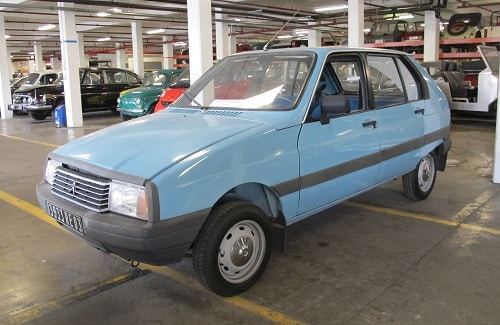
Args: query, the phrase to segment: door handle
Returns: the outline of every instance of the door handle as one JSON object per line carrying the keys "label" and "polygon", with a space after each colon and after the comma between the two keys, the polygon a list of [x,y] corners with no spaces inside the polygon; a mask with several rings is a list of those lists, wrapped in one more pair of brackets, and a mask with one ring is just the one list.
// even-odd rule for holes
{"label": "door handle", "polygon": [[376,127],[377,122],[375,121],[369,121],[367,122],[363,122],[363,127],[373,126],[373,128],[377,128]]}
{"label": "door handle", "polygon": [[425,109],[421,108],[419,109],[417,109],[413,112],[416,114],[420,114],[424,115],[425,111]]}

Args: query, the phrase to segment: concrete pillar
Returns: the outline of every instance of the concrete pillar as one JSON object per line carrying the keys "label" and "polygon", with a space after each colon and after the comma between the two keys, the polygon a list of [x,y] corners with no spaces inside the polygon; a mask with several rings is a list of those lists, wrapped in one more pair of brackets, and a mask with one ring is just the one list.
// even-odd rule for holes
{"label": "concrete pillar", "polygon": [[204,0],[187,0],[188,16],[188,30],[189,44],[190,74],[191,84],[195,81],[205,72],[213,66],[212,33],[211,2]]}
{"label": "concrete pillar", "polygon": [[142,22],[131,22],[132,32],[132,36],[133,58],[133,64],[134,72],[141,76],[144,76],[144,54],[143,47],[142,26]]}
{"label": "concrete pillar", "polygon": [[230,55],[236,53],[237,47],[237,39],[235,35],[232,35],[228,37],[228,48],[229,50],[228,55]]}
{"label": "concrete pillar", "polygon": [[[500,110],[500,103],[497,99],[497,107],[496,122],[495,145],[494,149],[493,168],[493,183],[499,184],[500,182],[500,114],[498,113]],[[500,83],[498,83],[497,96],[497,98],[500,98]],[[500,78],[500,75],[497,77]],[[500,72],[500,68],[499,66],[499,70]]]}
{"label": "concrete pillar", "polygon": [[439,19],[435,15],[435,11],[425,11],[424,24],[425,22],[424,35],[424,55],[423,57],[424,61],[439,61],[439,37],[440,33],[439,24]]}
{"label": "concrete pillar", "polygon": [[351,0],[348,4],[348,47],[358,47],[363,46],[364,42],[364,35],[363,31],[364,27],[364,4],[363,0]]}
{"label": "concrete pillar", "polygon": [[123,44],[119,43],[117,43],[115,44],[116,50],[116,67],[118,68],[127,69],[128,58],[123,47]]}
{"label": "concrete pillar", "polygon": [[62,63],[57,56],[51,56],[50,58],[50,62],[52,69],[57,70],[61,70],[62,68]]}
{"label": "concrete pillar", "polygon": [[78,34],[78,55],[79,67],[88,67],[89,65],[89,61],[88,56],[85,54],[84,37],[82,33]]}
{"label": "concrete pillar", "polygon": [[[216,21],[215,24],[216,34],[215,32],[216,38],[216,53],[217,61],[231,54],[229,35],[229,27],[227,22]],[[223,20],[227,19],[227,15],[216,12],[221,10],[220,8],[216,8],[215,19],[218,20]],[[234,43],[233,46],[237,46]],[[232,50],[235,51],[236,49]]]}
{"label": "concrete pillar", "polygon": [[65,8],[74,8],[74,3],[58,2],[58,7],[63,9],[58,10],[62,56],[65,99],[67,122],[67,127],[79,127],[83,126],[83,121],[81,99],[81,95],[78,60],[74,60],[79,56],[78,39],[76,31],[75,12],[71,10],[62,10]]}
{"label": "concrete pillar", "polygon": [[168,43],[163,43],[162,47],[163,53],[162,69],[175,69],[174,65],[175,63],[173,58],[174,52],[174,47],[172,42],[172,36],[163,36],[162,38],[163,42],[170,42]]}
{"label": "concrete pillar", "polygon": [[11,74],[10,77],[8,72],[12,70],[8,67],[11,63],[10,57],[7,51],[6,41],[5,36],[5,23],[4,14],[0,13],[0,84],[1,88],[0,93],[0,111],[1,119],[11,119],[13,116],[13,112],[7,109],[7,105],[11,103],[10,82]]}
{"label": "concrete pillar", "polygon": [[311,22],[307,24],[311,27],[308,31],[308,47],[320,47],[322,46],[321,35],[321,33],[322,32],[312,28],[317,24],[313,22]]}
{"label": "concrete pillar", "polygon": [[35,42],[34,44],[34,48],[35,66],[35,71],[39,71],[46,70],[45,63],[43,59],[42,45],[39,43]]}

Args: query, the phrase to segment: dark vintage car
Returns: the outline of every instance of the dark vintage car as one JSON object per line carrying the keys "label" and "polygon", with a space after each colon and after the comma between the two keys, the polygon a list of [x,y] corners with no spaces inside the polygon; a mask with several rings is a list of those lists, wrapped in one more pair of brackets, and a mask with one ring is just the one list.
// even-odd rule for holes
{"label": "dark vintage car", "polygon": [[45,70],[41,71],[33,72],[27,76],[21,84],[11,84],[11,89],[12,103],[8,105],[8,110],[12,110],[14,114],[25,113],[27,112],[26,107],[34,102],[37,98],[38,93],[43,93],[45,92],[44,88],[49,87],[53,87],[54,84],[59,77],[61,72],[58,70]]}
{"label": "dark vintage car", "polygon": [[12,81],[10,85],[11,93],[11,95],[19,88],[24,84],[28,77],[29,76],[22,76],[24,77],[17,78],[13,80]]}
{"label": "dark vintage car", "polygon": [[[79,69],[79,75],[81,87],[82,111],[85,112],[103,110],[116,110],[116,103],[121,91],[141,86],[142,80],[139,76],[133,72],[127,70],[116,68],[84,67]],[[33,99],[31,104],[26,107],[28,114],[36,120],[43,120],[50,115],[55,108],[65,103],[64,92],[63,77],[61,75],[53,86],[47,87],[32,92]]]}

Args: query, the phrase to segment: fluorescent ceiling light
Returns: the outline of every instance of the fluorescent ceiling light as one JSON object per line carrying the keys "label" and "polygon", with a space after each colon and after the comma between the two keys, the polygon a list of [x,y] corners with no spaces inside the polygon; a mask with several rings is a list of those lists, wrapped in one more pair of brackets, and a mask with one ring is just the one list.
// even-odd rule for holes
{"label": "fluorescent ceiling light", "polygon": [[6,34],[5,37],[5,39],[7,39],[11,37],[11,36]]}
{"label": "fluorescent ceiling light", "polygon": [[280,39],[284,39],[291,38],[294,36],[290,35],[281,35],[276,38]]}
{"label": "fluorescent ceiling light", "polygon": [[105,12],[100,12],[96,13],[96,16],[99,17],[106,17],[111,15],[111,13]]}
{"label": "fluorescent ceiling light", "polygon": [[326,6],[314,8],[315,11],[318,12],[332,11],[343,10],[347,9],[349,7],[345,4],[338,4],[340,5],[336,5]]}
{"label": "fluorescent ceiling light", "polygon": [[36,29],[40,31],[41,31],[53,29],[57,26],[53,24],[47,24],[45,25],[40,26]]}
{"label": "fluorescent ceiling light", "polygon": [[415,17],[410,13],[411,14],[407,14],[399,16],[398,19],[411,19]]}
{"label": "fluorescent ceiling light", "polygon": [[176,46],[184,46],[188,44],[185,42],[174,42],[173,45]]}
{"label": "fluorescent ceiling light", "polygon": [[98,42],[108,41],[111,40],[111,37],[107,36],[108,37],[104,37],[96,39],[97,43]]}
{"label": "fluorescent ceiling light", "polygon": [[146,34],[156,34],[165,32],[166,30],[162,28],[158,29],[156,29],[147,31]]}

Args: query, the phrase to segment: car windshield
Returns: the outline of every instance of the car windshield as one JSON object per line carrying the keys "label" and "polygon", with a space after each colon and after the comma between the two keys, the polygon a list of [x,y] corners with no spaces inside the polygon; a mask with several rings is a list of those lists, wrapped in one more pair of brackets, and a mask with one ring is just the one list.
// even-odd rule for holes
{"label": "car windshield", "polygon": [[181,73],[179,74],[177,78],[175,78],[173,82],[169,85],[169,88],[189,88],[190,86],[190,73],[188,68]]}
{"label": "car windshield", "polygon": [[294,107],[301,95],[309,77],[314,59],[314,53],[303,51],[266,51],[268,52],[252,53],[227,57],[221,61],[203,76],[176,101],[172,106],[185,107],[196,107],[206,109],[214,108],[219,109],[270,110],[286,110]]}
{"label": "car windshield", "polygon": [[146,76],[146,78],[143,83],[143,86],[162,86],[167,80],[167,75],[155,71],[150,73]]}
{"label": "car windshield", "polygon": [[38,73],[30,73],[27,78],[24,84],[33,85],[38,81],[40,74]]}

